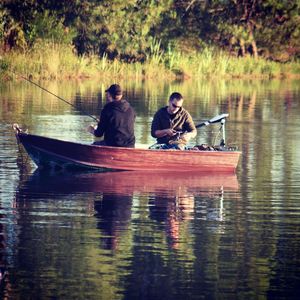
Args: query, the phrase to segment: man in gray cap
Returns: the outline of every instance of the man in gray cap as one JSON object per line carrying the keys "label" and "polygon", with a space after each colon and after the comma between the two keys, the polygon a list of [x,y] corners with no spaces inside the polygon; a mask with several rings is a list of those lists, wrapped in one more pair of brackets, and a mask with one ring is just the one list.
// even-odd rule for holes
{"label": "man in gray cap", "polygon": [[102,137],[104,134],[104,140],[100,142],[96,142],[95,144],[100,145],[112,146],[121,147],[127,147],[134,148],[135,143],[134,126],[135,117],[136,115],[134,109],[130,106],[129,102],[123,99],[123,95],[121,87],[117,84],[113,84],[105,91],[106,93],[107,102],[102,111],[100,116],[100,120],[97,127],[89,126],[88,131],[93,134],[97,137]]}

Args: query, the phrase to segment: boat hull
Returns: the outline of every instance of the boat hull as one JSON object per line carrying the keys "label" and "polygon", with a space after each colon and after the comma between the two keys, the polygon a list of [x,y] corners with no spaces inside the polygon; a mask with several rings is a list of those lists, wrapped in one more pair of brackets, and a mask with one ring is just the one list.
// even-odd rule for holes
{"label": "boat hull", "polygon": [[18,140],[24,147],[31,158],[38,167],[49,168],[85,168],[103,170],[124,170],[147,171],[168,171],[185,172],[189,171],[198,172],[217,172],[234,173],[238,164],[240,153],[239,151],[210,151],[188,150],[184,151],[176,150],[159,150],[115,147],[91,145],[78,143],[29,134],[22,132],[17,132],[16,135]]}

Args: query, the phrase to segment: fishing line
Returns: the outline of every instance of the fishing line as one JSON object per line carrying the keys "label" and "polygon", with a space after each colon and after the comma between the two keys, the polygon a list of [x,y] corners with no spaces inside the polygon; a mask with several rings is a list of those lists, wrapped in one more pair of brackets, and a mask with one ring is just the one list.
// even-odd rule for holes
{"label": "fishing line", "polygon": [[82,110],[80,110],[74,105],[68,101],[59,96],[55,94],[43,87],[36,83],[30,79],[15,72],[14,70],[10,69],[11,72],[25,80],[36,86],[50,94],[56,97],[64,102],[68,104],[77,110],[81,112],[90,117],[97,122],[99,122],[99,120],[90,114],[81,109]]}

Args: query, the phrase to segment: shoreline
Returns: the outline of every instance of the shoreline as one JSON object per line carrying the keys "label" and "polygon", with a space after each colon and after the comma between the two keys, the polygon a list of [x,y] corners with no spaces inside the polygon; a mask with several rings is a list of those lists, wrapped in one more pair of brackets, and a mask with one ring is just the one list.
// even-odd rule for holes
{"label": "shoreline", "polygon": [[[101,76],[101,74],[94,74],[93,76],[85,75],[76,76],[62,75],[58,77],[45,78],[41,76],[32,76],[31,74],[27,76],[20,73],[19,75],[14,74],[2,76],[0,75],[0,81],[4,82],[17,81],[27,80],[38,81],[48,81],[50,82],[59,80],[64,81],[79,81],[81,82],[93,80],[101,80],[105,81],[112,80],[118,80],[122,81],[127,80],[133,80],[144,81],[151,80],[162,80],[168,82],[180,82],[194,80],[215,80],[217,81],[236,80],[295,80],[300,79],[300,74],[283,74],[270,76],[261,74],[262,75],[234,75],[212,76],[209,77],[205,76],[187,76],[183,77],[175,76],[163,76],[159,78],[152,76],[139,76],[141,77],[122,75],[123,74],[115,75]],[[10,73],[10,71],[7,72]]]}
{"label": "shoreline", "polygon": [[[181,81],[197,79],[210,79],[214,80],[219,79],[225,80],[232,79],[243,79],[247,80],[266,79],[296,79],[300,78],[300,62],[291,62],[283,63],[271,61],[261,58],[229,56],[223,53],[217,53],[212,50],[206,50],[206,53],[202,52],[198,52],[191,55],[184,55],[181,53],[173,53],[171,57],[167,55],[161,56],[160,60],[150,56],[145,62],[139,62],[129,63],[118,60],[109,61],[106,57],[87,56],[81,57],[74,53],[72,49],[63,47],[59,45],[53,46],[52,47],[42,48],[38,51],[33,51],[24,53],[15,51],[6,52],[0,55],[0,81],[7,81],[14,80],[16,76],[14,73],[27,78],[37,81],[45,80],[49,81],[56,80],[89,80],[93,78],[102,79],[115,79],[122,80],[126,79],[137,80],[150,80]],[[206,55],[207,51],[211,51],[209,56]]]}

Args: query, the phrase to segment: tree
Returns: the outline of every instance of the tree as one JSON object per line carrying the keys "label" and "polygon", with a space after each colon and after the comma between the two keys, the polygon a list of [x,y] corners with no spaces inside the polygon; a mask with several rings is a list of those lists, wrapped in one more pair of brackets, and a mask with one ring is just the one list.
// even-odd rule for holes
{"label": "tree", "polygon": [[254,56],[263,55],[268,58],[274,58],[278,52],[284,51],[293,55],[299,55],[300,47],[300,41],[299,37],[300,27],[300,18],[299,20],[300,5],[299,1],[295,0],[288,1],[276,0],[245,0],[241,1],[233,0],[214,0],[210,1],[195,1],[188,7],[192,13],[197,8],[201,8],[201,13],[197,16],[199,27],[199,37],[206,41],[217,45],[222,48],[226,48],[230,51],[234,51],[237,54],[243,56],[250,54]]}
{"label": "tree", "polygon": [[4,29],[4,33],[2,36],[2,41],[4,50],[8,50],[12,48],[21,48],[24,50],[29,47],[33,46],[36,40],[45,40],[50,39],[54,42],[59,43],[70,43],[76,32],[65,27],[64,22],[64,16],[59,14],[59,13],[51,3],[51,2],[39,0],[6,0],[0,4],[0,15],[2,27]]}
{"label": "tree", "polygon": [[120,59],[128,61],[144,60],[154,43],[158,41],[163,49],[167,50],[170,45],[177,50],[182,51],[183,49],[199,51],[203,45],[211,45],[235,55],[245,56],[247,55],[262,56],[276,60],[285,61],[295,57],[299,57],[300,49],[300,0],[178,0],[100,0],[1,0],[0,5],[0,40],[5,51],[14,48],[25,49],[33,46],[36,41],[50,39],[56,43],[74,44],[79,54],[95,54],[99,56],[105,55],[111,59]]}

